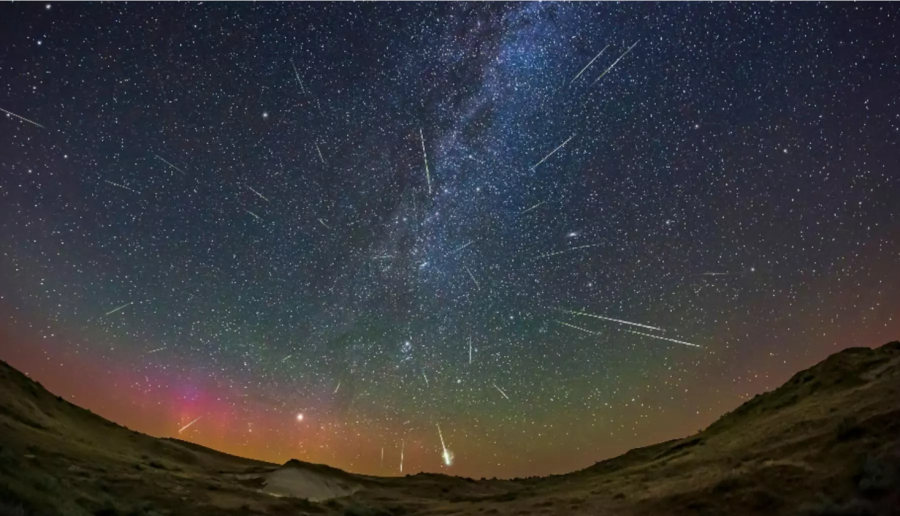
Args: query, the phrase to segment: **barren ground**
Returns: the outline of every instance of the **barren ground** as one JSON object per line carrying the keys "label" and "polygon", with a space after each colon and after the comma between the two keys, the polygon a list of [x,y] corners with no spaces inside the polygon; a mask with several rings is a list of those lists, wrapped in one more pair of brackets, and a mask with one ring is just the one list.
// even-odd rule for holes
{"label": "barren ground", "polygon": [[0,516],[51,515],[223,515],[234,514],[455,515],[472,514],[499,515],[675,515],[679,514],[856,515],[900,514],[900,341],[876,349],[850,348],[797,375],[779,389],[754,398],[698,434],[636,450],[570,474],[542,478],[507,480],[477,480],[434,474],[389,478],[355,475],[325,466],[292,461],[282,466],[232,456],[183,441],[155,438],[129,430],[58,398],[5,363],[0,363]]}

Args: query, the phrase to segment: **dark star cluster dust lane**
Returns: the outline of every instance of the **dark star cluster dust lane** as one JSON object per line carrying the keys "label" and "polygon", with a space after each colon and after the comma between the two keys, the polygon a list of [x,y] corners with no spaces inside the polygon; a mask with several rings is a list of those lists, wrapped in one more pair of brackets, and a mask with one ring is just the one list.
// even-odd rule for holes
{"label": "dark star cluster dust lane", "polygon": [[843,346],[880,344],[900,336],[900,145],[900,9],[893,5],[296,4],[51,4],[3,4],[0,17],[0,356],[74,402],[140,431],[186,439],[234,453],[278,462],[293,458],[384,476],[430,470],[477,477],[566,472],[641,445],[692,433],[742,402]]}

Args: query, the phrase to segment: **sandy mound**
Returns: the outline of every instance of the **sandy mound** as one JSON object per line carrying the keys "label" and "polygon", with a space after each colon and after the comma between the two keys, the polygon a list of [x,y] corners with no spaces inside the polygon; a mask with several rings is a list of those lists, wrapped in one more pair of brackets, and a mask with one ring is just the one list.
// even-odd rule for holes
{"label": "sandy mound", "polygon": [[307,499],[316,502],[350,495],[361,489],[360,485],[328,474],[288,464],[269,474],[263,489],[264,492],[278,496],[290,496]]}

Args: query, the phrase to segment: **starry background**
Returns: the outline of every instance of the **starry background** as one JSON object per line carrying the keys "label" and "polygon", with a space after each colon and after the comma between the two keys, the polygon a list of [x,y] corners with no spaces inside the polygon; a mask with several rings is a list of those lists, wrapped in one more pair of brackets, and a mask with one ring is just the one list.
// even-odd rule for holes
{"label": "starry background", "polygon": [[747,399],[845,346],[876,346],[900,336],[900,173],[897,169],[900,128],[898,9],[895,5],[289,4],[243,5],[33,4],[0,6],[0,109],[0,125],[0,356],[74,402],[139,431],[186,439],[236,454],[281,462],[293,457],[370,474],[393,475],[404,473],[438,471],[467,476],[519,476],[570,471],[634,447],[693,433]]}

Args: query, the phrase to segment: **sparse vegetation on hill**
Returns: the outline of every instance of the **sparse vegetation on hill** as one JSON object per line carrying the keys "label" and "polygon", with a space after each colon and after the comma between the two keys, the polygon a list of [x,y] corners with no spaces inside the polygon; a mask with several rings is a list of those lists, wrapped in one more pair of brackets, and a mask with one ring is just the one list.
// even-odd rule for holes
{"label": "sparse vegetation on hill", "polygon": [[479,481],[435,474],[382,478],[354,475],[334,468],[292,460],[282,466],[232,456],[183,441],[153,438],[121,427],[53,395],[8,365],[0,364],[0,516],[128,516],[286,514],[329,514],[353,516],[394,516],[418,514],[580,514],[661,515],[744,514],[834,516],[898,514],[900,503],[900,343],[894,342],[875,349],[849,348],[800,373],[776,390],[759,395],[696,435],[634,450],[574,473],[543,478]]}

